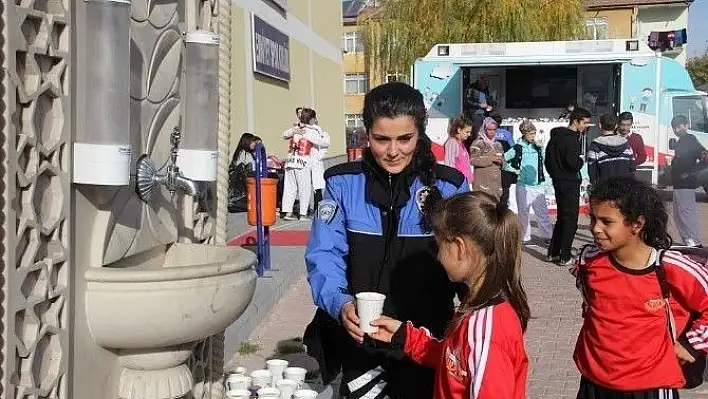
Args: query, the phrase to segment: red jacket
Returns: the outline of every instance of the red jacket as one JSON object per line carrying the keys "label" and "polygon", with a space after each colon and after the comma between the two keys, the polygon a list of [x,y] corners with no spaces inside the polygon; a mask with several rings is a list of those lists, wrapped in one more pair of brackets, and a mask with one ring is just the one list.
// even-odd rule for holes
{"label": "red jacket", "polygon": [[644,144],[643,139],[641,135],[636,133],[630,133],[627,137],[628,143],[634,154],[634,163],[638,166],[646,162],[647,156],[646,148]]}
{"label": "red jacket", "polygon": [[475,399],[525,399],[528,363],[520,320],[511,305],[507,301],[478,310],[465,316],[457,328],[442,341],[435,339],[425,328],[416,328],[409,321],[400,329],[405,335],[404,351],[414,361],[436,370],[434,399],[470,398]]}
{"label": "red jacket", "polygon": [[[594,383],[615,390],[631,391],[661,388],[681,388],[685,382],[673,346],[668,327],[668,318],[654,266],[641,270],[628,269],[617,262],[607,253],[592,247],[584,252],[585,264],[574,269],[576,276],[579,267],[586,271],[586,300],[584,320],[575,349],[574,360],[581,374]],[[708,349],[708,271],[675,251],[667,251],[662,258],[670,291],[670,304],[676,324],[676,331],[685,331],[690,310],[701,314],[686,335],[678,338],[689,351]]]}

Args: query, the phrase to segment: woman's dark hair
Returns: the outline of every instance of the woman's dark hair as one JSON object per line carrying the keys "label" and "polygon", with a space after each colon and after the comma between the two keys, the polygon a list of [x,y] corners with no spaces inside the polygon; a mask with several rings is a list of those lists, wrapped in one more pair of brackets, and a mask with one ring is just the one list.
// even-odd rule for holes
{"label": "woman's dark hair", "polygon": [[530,311],[526,294],[521,281],[522,249],[522,229],[516,215],[494,197],[483,192],[469,192],[456,195],[441,202],[433,213],[432,221],[434,233],[438,239],[450,241],[461,238],[475,245],[481,256],[483,271],[479,278],[483,281],[479,284],[469,284],[470,287],[480,287],[469,294],[465,301],[459,307],[460,316],[451,324],[451,329],[455,328],[466,314],[492,304],[495,299],[506,299],[515,310],[525,332],[530,316]]}
{"label": "woman's dark hair", "polygon": [[459,117],[453,120],[450,124],[449,135],[454,137],[458,135],[459,130],[468,127],[473,127],[473,121],[461,114]]}
{"label": "woman's dark hair", "polygon": [[299,121],[304,124],[310,124],[312,119],[316,119],[316,114],[315,110],[308,108],[303,108],[300,115]]}
{"label": "woman's dark hair", "polygon": [[645,222],[640,234],[643,242],[648,246],[659,249],[668,249],[672,244],[672,239],[667,231],[668,223],[668,215],[665,205],[657,191],[647,184],[630,177],[619,177],[608,179],[593,186],[590,192],[589,203],[612,202],[628,222],[633,223],[637,222],[640,216],[644,218]]}
{"label": "woman's dark hair", "polygon": [[242,134],[236,149],[234,152],[231,163],[235,163],[237,161],[243,151],[250,153],[252,152],[251,145],[256,139],[256,136],[247,132]]}
{"label": "woman's dark hair", "polygon": [[420,92],[409,85],[401,82],[392,82],[378,86],[367,93],[364,100],[363,115],[363,122],[368,136],[374,123],[377,118],[393,118],[401,116],[410,116],[413,120],[419,134],[412,165],[423,185],[430,187],[430,191],[422,208],[422,225],[425,230],[431,230],[430,216],[435,205],[441,200],[442,196],[439,190],[435,185],[435,177],[433,168],[436,163],[436,159],[431,149],[431,139],[426,135],[427,112],[424,102],[423,96]]}

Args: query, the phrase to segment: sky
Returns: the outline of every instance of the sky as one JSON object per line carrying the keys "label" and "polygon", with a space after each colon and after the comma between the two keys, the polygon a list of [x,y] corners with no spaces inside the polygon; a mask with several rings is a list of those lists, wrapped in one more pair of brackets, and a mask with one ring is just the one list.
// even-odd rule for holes
{"label": "sky", "polygon": [[705,22],[708,18],[708,0],[695,0],[689,10],[688,36],[689,46],[689,57],[699,56],[705,54],[708,42],[708,26]]}

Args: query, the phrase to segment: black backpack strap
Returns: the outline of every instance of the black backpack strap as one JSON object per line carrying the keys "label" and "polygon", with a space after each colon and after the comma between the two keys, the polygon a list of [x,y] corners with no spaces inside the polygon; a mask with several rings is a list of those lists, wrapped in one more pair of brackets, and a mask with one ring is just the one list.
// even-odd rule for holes
{"label": "black backpack strap", "polygon": [[663,266],[663,257],[666,251],[662,249],[663,250],[657,250],[657,255],[656,260],[654,266],[655,271],[659,284],[661,290],[662,298],[668,300],[670,297],[670,291],[665,269]]}
{"label": "black backpack strap", "polygon": [[662,298],[665,302],[665,306],[667,318],[667,322],[668,330],[672,343],[676,343],[679,334],[676,330],[676,326],[669,300],[670,298],[670,289],[665,268],[663,265],[663,257],[666,251],[663,249],[658,249],[656,260],[654,264],[654,268],[661,291]]}
{"label": "black backpack strap", "polygon": [[585,244],[581,249],[578,256],[577,272],[576,277],[576,286],[580,291],[583,298],[583,317],[585,314],[586,310],[589,305],[589,298],[587,270],[584,256],[586,251],[592,244]]}

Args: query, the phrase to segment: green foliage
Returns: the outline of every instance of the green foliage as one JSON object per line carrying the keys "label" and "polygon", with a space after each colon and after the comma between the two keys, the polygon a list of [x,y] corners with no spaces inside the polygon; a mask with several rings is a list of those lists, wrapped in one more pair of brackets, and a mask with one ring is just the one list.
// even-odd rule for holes
{"label": "green foliage", "polygon": [[254,341],[253,341],[248,340],[241,343],[238,350],[239,355],[243,356],[247,356],[258,353],[262,348],[261,345]]}
{"label": "green foliage", "polygon": [[424,56],[436,43],[469,43],[562,40],[585,38],[584,11],[580,0],[387,0],[383,6],[373,13],[363,13],[360,19],[365,46],[365,57],[372,62],[374,69],[391,72],[407,72],[415,59]]}
{"label": "green foliage", "polygon": [[708,83],[708,55],[705,55],[701,57],[692,58],[687,61],[686,68],[693,82],[694,86],[698,87],[704,85]]}

